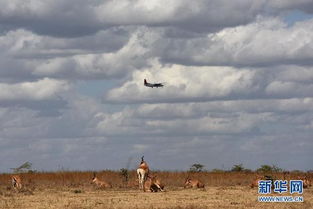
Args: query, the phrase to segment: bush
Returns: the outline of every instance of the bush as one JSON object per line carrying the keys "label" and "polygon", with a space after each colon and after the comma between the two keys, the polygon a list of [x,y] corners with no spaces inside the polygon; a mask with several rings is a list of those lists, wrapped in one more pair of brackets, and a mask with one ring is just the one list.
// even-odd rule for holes
{"label": "bush", "polygon": [[241,172],[245,170],[245,167],[244,169],[243,164],[236,164],[238,165],[234,165],[231,170],[233,172]]}
{"label": "bush", "polygon": [[273,172],[282,172],[283,170],[277,166],[275,165],[269,166],[271,165],[260,165],[262,166],[255,171],[264,173]]}
{"label": "bush", "polygon": [[129,178],[129,174],[128,169],[122,168],[121,170],[120,168],[120,173],[123,178],[124,182],[128,182]]}

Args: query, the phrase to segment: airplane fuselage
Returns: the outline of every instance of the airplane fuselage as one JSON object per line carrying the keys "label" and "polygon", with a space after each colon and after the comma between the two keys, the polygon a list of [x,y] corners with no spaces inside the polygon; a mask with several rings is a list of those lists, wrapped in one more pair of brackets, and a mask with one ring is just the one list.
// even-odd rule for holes
{"label": "airplane fuselage", "polygon": [[144,85],[147,87],[151,87],[152,88],[156,87],[156,88],[165,86],[161,83],[149,83],[145,80],[147,79],[144,80]]}

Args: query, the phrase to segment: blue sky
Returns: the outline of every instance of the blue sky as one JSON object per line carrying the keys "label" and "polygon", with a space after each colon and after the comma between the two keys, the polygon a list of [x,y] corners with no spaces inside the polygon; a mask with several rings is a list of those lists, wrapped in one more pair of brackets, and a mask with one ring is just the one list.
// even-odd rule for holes
{"label": "blue sky", "polygon": [[313,18],[313,15],[311,14],[306,13],[300,10],[293,10],[287,13],[287,14],[283,16],[285,22],[289,24],[287,25],[292,25],[297,22],[301,21],[305,21]]}
{"label": "blue sky", "polygon": [[[274,164],[285,169],[311,170],[313,125],[313,68],[312,64],[313,32],[313,4],[311,0],[294,1],[288,0],[259,1],[239,0],[233,1],[221,0],[211,1],[203,0],[195,2],[176,0],[169,0],[169,7],[157,1],[130,0],[114,1],[73,0],[63,1],[25,1],[22,6],[19,1],[12,0],[9,5],[6,1],[0,1],[0,108],[0,157],[5,160],[0,166],[0,172],[7,172],[28,160],[36,170],[57,170],[61,168],[73,170],[121,169],[131,157],[130,168],[135,168],[144,154],[152,170],[186,170],[194,163],[201,163],[208,169],[230,169],[233,165],[242,163],[246,168],[255,169],[264,164]],[[165,88],[147,88],[142,85],[144,77],[153,82],[165,82]]]}

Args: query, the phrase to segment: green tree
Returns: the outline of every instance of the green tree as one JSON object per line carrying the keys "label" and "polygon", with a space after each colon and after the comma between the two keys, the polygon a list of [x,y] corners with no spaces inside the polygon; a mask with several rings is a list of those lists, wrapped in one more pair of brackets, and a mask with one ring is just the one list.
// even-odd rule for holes
{"label": "green tree", "polygon": [[201,164],[197,163],[196,163],[192,165],[189,170],[191,172],[199,172],[203,171],[203,169],[205,166]]}
{"label": "green tree", "polygon": [[266,173],[271,172],[281,172],[284,170],[275,165],[269,166],[271,165],[260,165],[262,166],[255,171],[260,172]]}
{"label": "green tree", "polygon": [[260,168],[259,168],[255,171],[259,172],[263,172],[264,173],[268,172],[272,172],[272,167],[269,165],[261,165]]}
{"label": "green tree", "polygon": [[120,168],[120,173],[123,178],[124,182],[126,182],[127,183],[129,179],[129,174],[128,169],[124,168],[122,168],[121,170]]}
{"label": "green tree", "polygon": [[243,164],[237,164],[232,167],[231,171],[236,172],[241,172],[245,170],[245,167],[244,169]]}

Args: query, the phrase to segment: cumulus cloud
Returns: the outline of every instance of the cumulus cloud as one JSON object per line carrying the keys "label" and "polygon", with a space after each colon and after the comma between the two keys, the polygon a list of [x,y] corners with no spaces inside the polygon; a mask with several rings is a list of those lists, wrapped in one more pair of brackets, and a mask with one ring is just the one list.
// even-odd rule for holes
{"label": "cumulus cloud", "polygon": [[173,104],[169,103],[157,104],[145,104],[134,110],[133,114],[138,118],[145,119],[169,120],[170,119],[197,118],[204,114],[211,112],[211,115],[218,112],[220,116],[224,115],[224,116],[233,112],[262,113],[266,112],[285,113],[295,114],[313,110],[313,98],[293,98],[291,99],[265,99],[243,100],[237,100],[219,101],[196,103],[195,102],[189,103],[177,103]]}
{"label": "cumulus cloud", "polygon": [[[127,108],[113,114],[101,114],[97,115],[98,122],[97,127],[98,131],[103,134],[109,136],[115,135],[122,136],[147,136],[151,137],[164,136],[201,136],[206,135],[211,137],[217,134],[224,135],[250,134],[252,135],[265,134],[281,130],[285,133],[296,129],[309,131],[307,129],[312,120],[311,115],[304,116],[308,112],[312,112],[312,98],[304,98],[302,99],[274,99],[270,100],[266,99],[253,100],[219,101],[200,103],[191,103],[187,104],[183,103],[175,104],[149,104],[141,105],[137,108]],[[276,131],[273,127],[279,128]]]}
{"label": "cumulus cloud", "polygon": [[81,36],[97,32],[100,28],[93,14],[92,3],[94,1],[81,1],[77,2],[57,0],[59,1],[53,1],[49,0],[44,2],[35,0],[28,0],[23,2],[15,1],[10,1],[10,3],[3,1],[0,2],[1,6],[0,15],[2,24],[12,28],[23,28],[28,29],[40,34],[47,34],[55,36]]}
{"label": "cumulus cloud", "polygon": [[312,65],[312,53],[309,52],[313,49],[312,28],[312,20],[303,21],[290,27],[279,19],[265,19],[261,18],[255,22],[247,25],[224,29],[216,33],[208,34],[208,36],[186,40],[173,39],[169,39],[161,57],[165,62],[176,63],[180,63],[186,65],[217,65],[240,66],[253,66],[257,67],[264,66],[272,66],[286,64]]}
{"label": "cumulus cloud", "polygon": [[[194,2],[177,0],[170,0],[162,4],[158,1],[129,0],[113,1],[84,0],[8,1],[0,0],[0,157],[6,159],[9,154],[12,158],[0,165],[1,170],[20,165],[24,159],[31,161],[39,169],[120,169],[130,157],[146,156],[152,169],[187,169],[195,162],[204,163],[208,169],[219,168],[230,168],[233,164],[243,163],[246,167],[255,168],[261,164],[276,164],[287,169],[310,169],[312,152],[313,71],[312,60],[312,1],[308,0],[293,1],[269,0],[252,1],[248,0],[202,0]],[[145,78],[150,82],[165,82],[165,88],[152,89],[142,86]],[[291,160],[290,155],[293,151],[297,156]],[[103,92],[104,96],[98,99],[99,92]],[[137,161],[130,166],[135,169]],[[296,15],[302,15],[299,22]]]}
{"label": "cumulus cloud", "polygon": [[10,84],[0,83],[0,103],[1,101],[28,100],[42,100],[49,99],[57,97],[58,93],[62,92],[69,89],[69,84],[65,81],[56,80],[47,78],[44,78],[44,79],[33,82],[25,82],[14,84]]}
{"label": "cumulus cloud", "polygon": [[93,35],[68,39],[69,38],[61,38],[46,36],[41,36],[27,30],[19,29],[3,34],[0,39],[0,46],[2,49],[2,53],[17,58],[48,58],[46,59],[57,57],[69,56],[78,54],[111,52],[120,49],[127,41],[129,37],[129,31],[126,29],[120,28],[113,28],[104,31],[100,31]]}
{"label": "cumulus cloud", "polygon": [[[96,129],[105,136],[118,136],[124,138],[123,144],[132,143],[133,147],[128,151],[138,154],[145,153],[145,149],[154,150],[159,150],[158,154],[149,154],[160,159],[174,160],[177,155],[186,155],[185,163],[191,164],[202,159],[211,168],[217,167],[221,168],[221,164],[211,161],[209,156],[213,157],[219,153],[225,166],[230,166],[239,161],[244,163],[253,168],[261,164],[279,163],[280,165],[288,167],[282,156],[286,156],[286,152],[292,152],[295,146],[302,150],[306,160],[310,154],[310,150],[301,148],[299,144],[306,144],[310,147],[309,139],[312,132],[308,125],[312,123],[312,116],[308,113],[312,112],[312,101],[310,97],[305,99],[265,100],[216,101],[203,103],[181,104],[149,104],[141,105],[137,108],[128,107],[114,114],[104,115],[98,115],[99,122]],[[289,144],[273,152],[272,148],[285,143]],[[165,167],[169,166],[155,159],[156,166]],[[186,165],[177,159],[176,165],[187,169]],[[243,156],[248,154],[253,158],[245,161]],[[302,165],[308,165],[309,161],[304,160]]]}
{"label": "cumulus cloud", "polygon": [[[254,130],[259,126],[267,121],[267,122],[275,120],[273,115],[269,113],[240,113],[240,112],[228,115],[224,114],[220,114],[208,113],[208,111],[199,111],[200,114],[196,117],[182,116],[176,118],[162,117],[156,117],[156,118],[146,115],[146,117],[140,118],[131,110],[126,109],[121,112],[109,116],[107,115],[103,115],[97,126],[97,130],[105,136],[142,136],[156,137],[161,136],[201,136],[206,135],[211,136],[217,134],[223,134],[225,135],[249,133]],[[155,107],[155,112],[161,112]]]}
{"label": "cumulus cloud", "polygon": [[66,57],[56,58],[43,62],[39,60],[39,63],[35,61],[31,64],[36,65],[33,74],[39,76],[66,77],[69,78],[97,79],[122,77],[136,69],[149,65],[146,61],[151,55],[148,54],[150,49],[146,46],[151,46],[150,42],[153,42],[155,38],[152,37],[155,35],[144,28],[140,29],[133,34],[125,45],[117,51],[112,53],[89,54],[70,56],[72,57]]}
{"label": "cumulus cloud", "polygon": [[100,32],[95,35],[84,38],[75,38],[69,39],[40,36],[24,30],[13,31],[4,35],[0,41],[3,57],[0,61],[4,67],[2,79],[37,78],[48,77],[74,79],[99,79],[127,77],[132,71],[149,66],[151,61],[157,58],[162,63],[169,63],[192,66],[213,66],[260,67],[287,65],[303,65],[310,66],[312,57],[310,52],[312,47],[312,20],[307,20],[289,27],[279,19],[260,18],[255,22],[247,25],[224,29],[216,33],[209,33],[199,36],[192,33],[185,34],[180,30],[176,30],[165,28],[149,28],[145,27],[112,29]]}
{"label": "cumulus cloud", "polygon": [[18,140],[21,139],[27,140],[31,138],[36,141],[45,138],[60,138],[99,137],[95,131],[90,131],[98,124],[98,120],[94,119],[95,115],[101,110],[100,105],[98,104],[92,99],[77,95],[73,93],[66,96],[67,95],[62,95],[62,99],[66,100],[66,106],[63,105],[58,115],[46,115],[44,111],[49,111],[54,106],[50,104],[46,108],[41,110],[44,114],[38,114],[38,110],[29,108],[23,106],[24,101],[19,101],[19,105],[13,106],[14,105],[0,107],[1,121],[1,133],[2,137],[0,140],[6,141],[6,139]]}
{"label": "cumulus cloud", "polygon": [[[139,103],[143,102],[152,103],[175,102],[208,101],[221,100],[251,99],[262,98],[280,98],[303,97],[312,97],[313,86],[304,82],[299,82],[296,80],[283,81],[280,77],[280,73],[276,71],[262,71],[228,67],[190,67],[179,65],[169,65],[161,66],[155,63],[152,68],[147,70],[134,72],[131,80],[126,82],[120,87],[110,90],[105,96],[105,101],[114,102]],[[166,82],[165,88],[153,89],[144,87],[142,83],[144,78],[148,78],[153,82]]]}
{"label": "cumulus cloud", "polygon": [[312,13],[312,2],[308,0],[295,1],[271,1],[263,0],[259,1],[239,0],[234,1],[220,0],[209,1],[203,0],[195,2],[176,0],[169,0],[165,4],[158,1],[148,1],[140,0],[132,1],[128,0],[116,1],[111,0],[107,1],[83,0],[76,1],[50,0],[44,2],[36,0],[19,1],[13,0],[8,3],[4,0],[0,2],[1,7],[0,14],[1,19],[0,23],[8,28],[15,28],[20,27],[25,28],[40,34],[48,34],[54,36],[60,36],[75,37],[95,33],[99,30],[114,26],[129,25],[166,26],[171,26],[183,28],[187,30],[210,31],[218,30],[224,27],[245,24],[254,20],[256,16],[273,12],[279,12],[293,9],[297,9]]}

